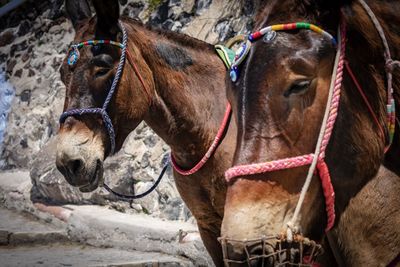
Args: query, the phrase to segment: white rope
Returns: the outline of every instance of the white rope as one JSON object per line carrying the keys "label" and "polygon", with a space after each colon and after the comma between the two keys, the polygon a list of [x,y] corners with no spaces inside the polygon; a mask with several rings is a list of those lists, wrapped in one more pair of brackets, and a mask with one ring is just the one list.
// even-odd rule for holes
{"label": "white rope", "polygon": [[330,85],[328,98],[324,116],[316,147],[311,165],[309,169],[307,177],[305,182],[302,188],[299,199],[296,206],[295,211],[291,220],[287,224],[287,240],[291,243],[293,236],[293,232],[297,232],[299,230],[295,226],[296,223],[307,192],[309,188],[318,160],[321,148],[321,146],[324,136],[331,107],[337,71],[338,66],[341,53],[341,45],[342,41],[340,33],[340,27],[339,25],[338,34],[338,47],[335,59]]}

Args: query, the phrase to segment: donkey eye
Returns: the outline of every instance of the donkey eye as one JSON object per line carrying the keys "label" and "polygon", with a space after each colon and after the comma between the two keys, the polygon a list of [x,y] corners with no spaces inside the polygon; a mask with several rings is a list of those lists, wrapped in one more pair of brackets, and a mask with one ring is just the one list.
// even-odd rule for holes
{"label": "donkey eye", "polygon": [[287,97],[288,97],[293,94],[301,94],[308,90],[309,86],[310,88],[311,81],[309,80],[304,80],[300,81],[297,81],[292,84],[289,88],[289,89],[284,92],[284,96]]}
{"label": "donkey eye", "polygon": [[95,72],[95,77],[98,78],[103,76],[107,74],[107,73],[111,70],[107,68],[102,68],[98,70]]}

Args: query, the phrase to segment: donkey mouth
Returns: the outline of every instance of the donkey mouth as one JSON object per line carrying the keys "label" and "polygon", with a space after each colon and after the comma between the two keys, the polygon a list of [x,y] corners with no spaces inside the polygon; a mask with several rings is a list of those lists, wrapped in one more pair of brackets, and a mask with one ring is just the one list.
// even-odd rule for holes
{"label": "donkey mouth", "polygon": [[94,191],[96,189],[103,184],[104,181],[103,176],[104,171],[103,170],[103,165],[101,161],[99,160],[97,160],[96,164],[96,168],[94,172],[92,177],[90,179],[88,184],[80,187],[79,188],[80,191],[85,193]]}

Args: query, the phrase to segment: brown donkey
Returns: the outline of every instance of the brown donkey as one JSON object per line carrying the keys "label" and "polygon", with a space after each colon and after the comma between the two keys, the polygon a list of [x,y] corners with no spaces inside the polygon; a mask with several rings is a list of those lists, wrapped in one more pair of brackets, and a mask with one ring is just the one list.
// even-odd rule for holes
{"label": "brown donkey", "polygon": [[[97,39],[110,40],[123,43],[126,36],[128,60],[123,65],[123,72],[119,73],[119,61],[124,51],[120,43],[103,44],[87,43],[71,49],[60,70],[62,79],[67,88],[64,111],[77,111],[64,113],[58,135],[57,166],[71,185],[79,187],[83,191],[93,191],[102,181],[102,164],[106,157],[112,155],[113,145],[112,140],[115,134],[115,151],[119,150],[128,134],[134,130],[141,121],[145,121],[171,148],[176,163],[183,169],[189,169],[199,162],[213,141],[224,117],[227,100],[225,94],[225,67],[214,51],[213,46],[181,34],[150,29],[135,21],[127,18],[122,18],[119,24],[119,1],[93,1],[97,17],[92,18],[90,8],[86,1],[70,1],[65,3],[76,32],[74,43]],[[175,181],[180,194],[186,204],[196,218],[202,239],[216,266],[223,266],[221,246],[216,239],[219,237],[225,199],[226,187],[224,179],[224,172],[231,164],[235,139],[236,127],[232,122],[222,142],[216,151],[201,169],[192,175],[186,176],[174,172]],[[112,85],[114,77],[120,75],[120,80],[116,87]],[[115,91],[110,99],[108,96],[110,88]],[[109,100],[106,111],[101,108]],[[126,29],[126,35],[122,33],[122,28]]]}
{"label": "brown donkey", "polygon": [[[384,48],[376,25],[360,1],[285,0],[267,2],[256,30],[272,25],[306,21],[320,26],[324,31],[305,23],[277,26],[253,35],[254,39],[247,42],[247,57],[239,54],[238,63],[233,69],[227,92],[238,128],[237,145],[233,162],[235,167],[227,171],[228,188],[222,230],[222,240],[227,266],[312,266],[312,249],[319,249],[319,245],[311,240],[321,241],[325,235],[324,228],[329,225],[337,235],[328,234],[331,245],[337,242],[338,248],[334,250],[338,262],[328,256],[320,258],[324,266],[383,266],[399,264],[400,240],[400,191],[399,125],[397,124],[392,145],[385,155],[385,148],[389,143],[386,104],[389,99],[387,78],[393,70],[393,86],[397,109],[400,99],[400,80],[399,71],[394,69],[399,62],[390,61],[387,53],[385,63]],[[381,23],[394,59],[400,59],[400,1],[367,1]],[[331,104],[327,114],[327,129],[332,129],[332,114],[338,116],[329,137],[324,133],[319,137],[327,103]],[[306,182],[307,170],[312,179],[301,205],[297,205]],[[333,38],[340,24],[343,39],[338,45]],[[315,158],[318,172],[309,169]],[[327,101],[332,81],[332,101]],[[315,147],[322,147],[319,152]]]}

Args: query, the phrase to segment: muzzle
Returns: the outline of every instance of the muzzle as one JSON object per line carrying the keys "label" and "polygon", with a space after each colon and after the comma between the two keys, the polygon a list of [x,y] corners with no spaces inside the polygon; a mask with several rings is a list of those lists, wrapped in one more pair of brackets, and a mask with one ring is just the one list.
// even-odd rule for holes
{"label": "muzzle", "polygon": [[[295,235],[290,243],[287,239],[285,234],[283,235],[267,237],[265,236],[258,239],[244,240],[238,240],[226,238],[219,238],[223,251],[224,264],[227,267],[239,265],[252,267],[255,266],[290,266],[313,267],[319,266],[315,262],[316,258],[324,252],[322,246],[311,240],[300,235]],[[242,259],[236,259],[234,255],[230,255],[230,248],[232,247],[242,249]]]}

